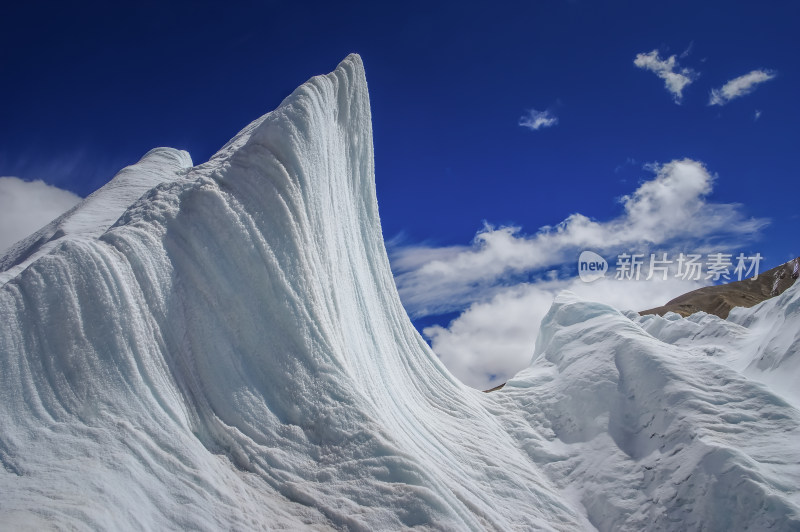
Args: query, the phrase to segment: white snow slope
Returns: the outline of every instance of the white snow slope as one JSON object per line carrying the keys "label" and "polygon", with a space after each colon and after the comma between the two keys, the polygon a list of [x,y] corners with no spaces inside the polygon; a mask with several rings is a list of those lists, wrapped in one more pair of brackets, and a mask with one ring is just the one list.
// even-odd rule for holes
{"label": "white snow slope", "polygon": [[[352,54],[331,74],[310,79],[270,113],[250,124],[206,163],[192,168],[188,153],[156,149],[65,216],[13,247],[0,264],[0,472],[0,529],[317,529],[392,530],[414,527],[451,530],[800,529],[800,413],[784,395],[796,378],[800,283],[776,299],[736,315],[736,322],[631,316],[563,293],[545,318],[532,364],[499,392],[486,395],[461,385],[444,367],[413,328],[397,296],[382,238],[375,191],[369,98],[361,58]],[[759,382],[789,372],[772,391]]]}

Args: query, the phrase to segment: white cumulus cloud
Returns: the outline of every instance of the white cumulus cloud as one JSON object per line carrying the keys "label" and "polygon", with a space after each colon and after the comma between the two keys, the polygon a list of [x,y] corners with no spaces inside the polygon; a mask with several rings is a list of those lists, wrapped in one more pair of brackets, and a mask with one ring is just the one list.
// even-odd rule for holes
{"label": "white cumulus cloud", "polygon": [[675,103],[680,104],[683,94],[683,90],[695,80],[699,77],[696,72],[688,68],[681,68],[678,64],[675,54],[666,59],[662,59],[659,54],[658,50],[654,50],[648,53],[641,53],[637,54],[634,60],[634,65],[642,69],[651,71],[664,81],[666,89],[672,94]]}
{"label": "white cumulus cloud", "polygon": [[744,96],[754,91],[759,85],[776,77],[775,71],[761,69],[757,69],[729,81],[719,88],[710,90],[709,105],[725,105],[734,99]]}
{"label": "white cumulus cloud", "polygon": [[534,109],[530,109],[518,120],[518,125],[535,131],[544,128],[551,127],[558,124],[558,119],[550,110],[538,111]]}
{"label": "white cumulus cloud", "polygon": [[21,239],[33,233],[77,204],[82,199],[74,193],[47,184],[40,180],[32,181],[25,181],[16,177],[0,177],[0,253]]}
{"label": "white cumulus cloud", "polygon": [[709,202],[707,198],[713,187],[714,177],[699,161],[684,159],[650,167],[657,174],[621,200],[623,211],[619,216],[607,221],[598,221],[579,213],[573,214],[554,226],[543,226],[533,235],[525,235],[519,227],[487,225],[477,233],[471,244],[441,247],[414,245],[392,248],[391,253],[396,282],[403,302],[412,316],[418,317],[449,312],[463,308],[473,302],[490,298],[496,293],[499,285],[507,284],[517,276],[533,271],[555,268],[577,257],[576,252],[585,249],[605,250],[673,245],[677,242],[694,242],[698,245],[711,239],[718,240],[724,236],[736,239],[756,233],[767,224],[767,220],[749,218],[742,214],[741,205]]}

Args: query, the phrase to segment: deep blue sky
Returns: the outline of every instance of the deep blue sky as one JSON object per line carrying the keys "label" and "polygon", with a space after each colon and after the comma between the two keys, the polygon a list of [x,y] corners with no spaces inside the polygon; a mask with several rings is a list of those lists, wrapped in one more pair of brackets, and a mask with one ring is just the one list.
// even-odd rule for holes
{"label": "deep blue sky", "polygon": [[[337,5],[333,2],[136,2],[128,4],[5,3],[0,20],[0,174],[43,180],[85,196],[155,145],[188,149],[196,164],[204,161],[248,122],[275,107],[293,89],[312,75],[329,72],[350,51],[362,54],[372,98],[378,194],[385,237],[450,244],[469,242],[484,219],[496,224],[517,223],[532,232],[576,212],[604,220],[619,212],[615,198],[631,192],[647,174],[641,164],[687,157],[704,162],[718,177],[712,200],[744,203],[746,214],[773,220],[758,248],[771,266],[798,254],[796,194],[800,80],[798,62],[800,14],[797,2],[600,2],[551,0],[511,3],[416,2]],[[684,52],[691,45],[690,53],[679,62],[701,73],[676,106],[660,78],[633,65],[635,54],[658,49],[663,57]],[[709,90],[759,67],[776,71],[777,77],[724,107],[708,106]],[[532,132],[518,125],[518,119],[528,108],[552,109],[560,121],[555,127]]]}

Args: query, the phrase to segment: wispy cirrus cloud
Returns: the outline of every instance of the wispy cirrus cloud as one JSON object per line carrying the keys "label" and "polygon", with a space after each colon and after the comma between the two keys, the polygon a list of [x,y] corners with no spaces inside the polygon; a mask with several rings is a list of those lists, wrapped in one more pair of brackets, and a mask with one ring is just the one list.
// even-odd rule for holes
{"label": "wispy cirrus cloud", "polygon": [[611,262],[618,253],[689,250],[696,253],[730,251],[751,240],[768,224],[768,220],[748,217],[740,204],[714,202],[709,199],[715,178],[700,161],[685,159],[647,167],[656,174],[620,200],[622,214],[602,222],[576,212],[554,226],[544,226],[532,234],[525,234],[520,227],[494,227],[487,224],[478,232],[470,245],[436,247],[429,245],[390,245],[390,256],[397,286],[406,309],[413,318],[459,313],[447,326],[435,325],[423,329],[437,354],[452,372],[464,382],[477,388],[487,388],[505,380],[529,363],[541,318],[547,311],[555,294],[564,289],[622,308],[642,310],[662,304],[674,297],[710,282],[706,280],[690,281],[675,278],[632,281],[604,279],[588,284],[576,279],[573,269],[581,250],[590,249],[602,254]]}
{"label": "wispy cirrus cloud", "polygon": [[539,111],[530,108],[524,115],[519,118],[518,125],[524,127],[533,131],[554,126],[558,124],[559,119],[551,110]]}
{"label": "wispy cirrus cloud", "polygon": [[710,93],[708,105],[725,105],[731,101],[751,93],[761,84],[776,77],[776,72],[768,69],[757,69],[726,82],[722,87],[716,89],[712,89]]}
{"label": "wispy cirrus cloud", "polygon": [[[642,69],[651,71],[664,81],[666,90],[672,95],[676,104],[680,104],[683,96],[683,90],[698,78],[700,74],[689,68],[681,68],[678,64],[675,54],[663,60],[657,49],[650,52],[637,54],[634,60],[634,65]],[[681,57],[688,55],[691,46]]]}
{"label": "wispy cirrus cloud", "polygon": [[691,53],[694,46],[694,41],[692,40],[684,51],[680,54],[680,58],[682,59],[688,57]]}

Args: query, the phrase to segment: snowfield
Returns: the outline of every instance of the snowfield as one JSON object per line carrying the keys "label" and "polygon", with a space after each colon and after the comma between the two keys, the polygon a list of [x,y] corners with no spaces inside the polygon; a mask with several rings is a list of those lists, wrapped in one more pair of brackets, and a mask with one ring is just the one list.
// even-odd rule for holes
{"label": "snowfield", "polygon": [[735,310],[728,321],[711,316],[638,316],[562,293],[543,322],[532,363],[499,392],[484,394],[459,384],[415,331],[397,295],[382,237],[376,197],[369,98],[361,59],[351,54],[331,74],[310,79],[270,113],[251,123],[206,163],[194,167],[187,153],[165,148],[154,150],[68,213],[14,247],[0,261],[0,529],[319,529],[394,530],[414,527],[439,530],[800,530],[800,415],[797,396],[800,284],[750,310]]}

